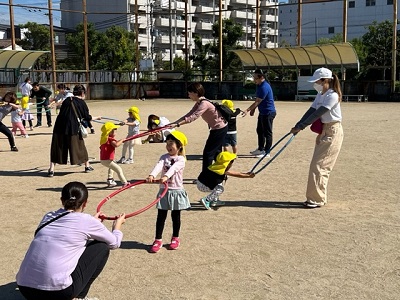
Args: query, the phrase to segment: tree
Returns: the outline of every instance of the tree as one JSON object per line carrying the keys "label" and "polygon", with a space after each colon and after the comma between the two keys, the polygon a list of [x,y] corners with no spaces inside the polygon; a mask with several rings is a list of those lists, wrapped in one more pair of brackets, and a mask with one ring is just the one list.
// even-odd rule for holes
{"label": "tree", "polygon": [[[368,32],[362,36],[361,41],[365,48],[366,55],[365,56],[365,66],[363,74],[363,77],[370,79],[386,79],[390,78],[390,73],[389,71],[392,65],[392,52],[393,26],[391,21],[387,20],[380,23],[374,22],[368,28]],[[400,40],[398,37],[397,44]],[[397,55],[397,62],[399,58]]]}
{"label": "tree", "polygon": [[[19,26],[26,29],[25,37],[18,42],[23,49],[27,50],[46,51],[50,50],[50,32],[49,28],[43,25],[32,22],[26,22],[28,23]],[[37,70],[46,70],[51,69],[51,54],[45,54],[40,57],[34,64],[33,68]]]}
{"label": "tree", "polygon": [[338,33],[333,36],[334,37],[328,38],[322,38],[318,39],[317,44],[324,44],[339,43],[343,42],[343,37],[342,33]]}
{"label": "tree", "polygon": [[[231,19],[224,19],[222,23],[223,27],[222,45],[222,67],[224,71],[224,80],[228,79],[232,80],[237,79],[241,79],[241,75],[236,75],[238,69],[241,69],[241,62],[238,56],[229,50],[243,49],[243,47],[239,45],[238,41],[244,34],[243,28],[240,23],[236,23]],[[197,54],[190,57],[194,63],[194,67],[198,68],[203,74],[207,74],[211,76],[216,76],[218,75],[220,55],[219,54],[220,43],[219,38],[219,21],[212,25],[214,42],[203,45],[200,36],[195,36],[194,41],[197,50]]]}

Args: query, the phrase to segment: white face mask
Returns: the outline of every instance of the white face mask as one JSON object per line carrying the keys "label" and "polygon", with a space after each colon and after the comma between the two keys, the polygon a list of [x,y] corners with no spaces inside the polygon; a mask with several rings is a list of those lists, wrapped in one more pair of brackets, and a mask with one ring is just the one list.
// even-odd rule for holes
{"label": "white face mask", "polygon": [[321,93],[323,89],[323,86],[319,84],[315,83],[314,82],[313,86],[315,90],[319,93]]}

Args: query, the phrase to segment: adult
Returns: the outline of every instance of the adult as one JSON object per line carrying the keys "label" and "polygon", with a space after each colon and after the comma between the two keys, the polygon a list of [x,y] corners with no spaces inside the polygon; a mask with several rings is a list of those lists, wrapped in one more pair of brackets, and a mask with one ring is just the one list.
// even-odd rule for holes
{"label": "adult", "polygon": [[[85,101],[82,100],[85,98],[85,87],[82,85],[76,85],[73,90],[73,97],[69,97],[64,100],[54,126],[50,154],[50,166],[48,172],[48,177],[54,177],[54,172],[55,164],[67,164],[68,160],[68,154],[71,165],[80,165],[84,162],[86,173],[93,171],[93,169],[90,165],[87,151],[84,140],[79,130],[79,123],[77,118],[77,114],[82,119],[91,120],[92,116],[89,114],[89,110]],[[100,119],[100,117],[96,117],[95,119]],[[74,107],[76,111],[75,114]]]}
{"label": "adult", "polygon": [[121,214],[113,224],[111,233],[103,224],[100,218],[103,213],[99,212],[92,216],[83,212],[88,200],[88,189],[82,182],[70,182],[63,187],[61,194],[61,200],[63,208],[45,214],[36,231],[32,241],[16,276],[17,283],[20,291],[27,300],[52,300],[91,299],[86,297],[91,285],[103,269],[108,259],[110,250],[119,248],[122,240],[123,234],[120,229],[125,220],[125,214]]}
{"label": "adult", "polygon": [[339,154],[343,140],[342,117],[340,105],[342,94],[339,79],[332,71],[326,68],[321,68],[316,70],[308,82],[314,82],[314,87],[318,92],[316,97],[311,106],[296,125],[291,129],[291,133],[296,134],[319,119],[322,123],[321,132],[317,135],[313,156],[310,164],[306,196],[305,206],[311,208],[320,207],[327,204],[327,189],[329,177]]}
{"label": "adult", "polygon": [[7,116],[13,110],[14,110],[18,109],[18,105],[16,105],[17,100],[17,96],[15,93],[11,92],[7,92],[1,100],[3,101],[3,105],[0,106],[0,132],[4,134],[8,139],[11,150],[17,152],[18,148],[16,147],[14,137],[12,133],[8,127],[2,122],[5,116]]}
{"label": "adult", "polygon": [[36,98],[37,116],[37,124],[33,127],[38,127],[42,126],[42,109],[44,109],[46,114],[47,122],[48,127],[52,127],[51,111],[49,105],[49,98],[52,94],[52,92],[48,89],[40,85],[39,84],[38,82],[34,82],[32,86],[33,87],[31,91],[30,98]]}
{"label": "adult", "polygon": [[[159,128],[161,128],[171,123],[170,122],[166,117],[159,116],[152,114],[151,113],[148,117],[147,129],[149,130],[153,130]],[[143,142],[144,143],[150,142],[155,143],[160,143],[165,141],[166,137],[171,131],[171,129],[167,129],[160,131],[149,135]]]}
{"label": "adult", "polygon": [[190,123],[196,120],[200,117],[206,122],[209,128],[209,135],[206,141],[203,151],[202,171],[206,170],[213,162],[217,156],[222,150],[222,148],[228,129],[227,123],[213,104],[204,97],[205,93],[204,87],[199,83],[191,83],[187,89],[189,98],[195,103],[192,109],[186,114],[171,124],[174,127],[178,127],[182,125]]}
{"label": "adult", "polygon": [[273,141],[273,122],[276,115],[273,92],[270,84],[266,81],[264,73],[260,69],[256,69],[253,75],[254,82],[256,83],[256,99],[252,105],[243,113],[243,117],[247,115],[248,112],[250,112],[250,116],[253,116],[257,107],[258,107],[259,113],[256,130],[258,138],[258,148],[255,150],[249,153],[260,158],[269,152]]}

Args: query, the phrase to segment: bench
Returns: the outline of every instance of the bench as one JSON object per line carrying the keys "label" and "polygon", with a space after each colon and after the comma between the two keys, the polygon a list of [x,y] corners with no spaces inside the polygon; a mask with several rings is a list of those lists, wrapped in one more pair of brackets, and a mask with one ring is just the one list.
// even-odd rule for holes
{"label": "bench", "polygon": [[364,102],[368,102],[368,95],[363,95],[359,94],[361,95],[342,95],[342,99],[346,102],[347,102],[352,99],[356,99],[358,103],[359,102],[362,102],[364,99]]}

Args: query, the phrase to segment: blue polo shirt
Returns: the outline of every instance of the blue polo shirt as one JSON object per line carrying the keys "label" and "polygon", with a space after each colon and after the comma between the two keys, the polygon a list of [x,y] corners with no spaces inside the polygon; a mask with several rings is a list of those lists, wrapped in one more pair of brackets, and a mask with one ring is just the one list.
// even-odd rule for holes
{"label": "blue polo shirt", "polygon": [[273,92],[271,87],[265,79],[260,85],[257,85],[256,90],[256,97],[262,99],[263,99],[259,105],[258,104],[258,108],[260,115],[268,115],[271,113],[276,113],[276,109],[275,109]]}

